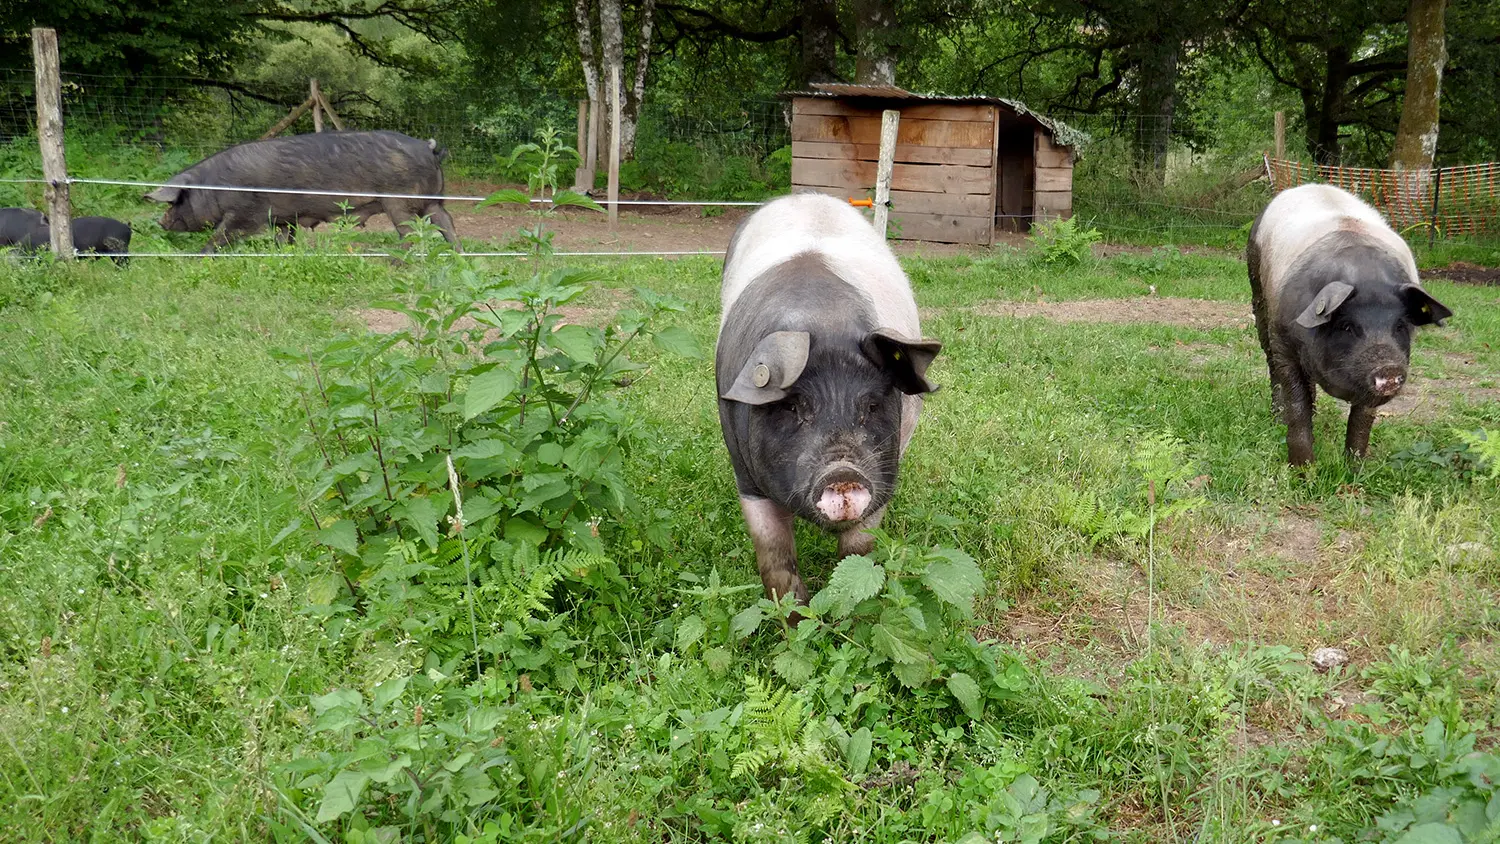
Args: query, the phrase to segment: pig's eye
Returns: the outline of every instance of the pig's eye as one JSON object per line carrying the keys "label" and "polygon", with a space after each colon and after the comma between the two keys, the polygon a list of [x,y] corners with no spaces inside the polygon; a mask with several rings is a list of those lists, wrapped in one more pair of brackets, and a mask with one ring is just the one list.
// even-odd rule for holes
{"label": "pig's eye", "polygon": [[1350,322],[1345,322],[1340,325],[1340,330],[1346,333],[1353,334],[1357,333],[1354,324]]}
{"label": "pig's eye", "polygon": [[785,403],[784,408],[793,419],[799,424],[805,424],[811,420],[812,416],[811,409],[806,401],[799,396],[791,399]]}

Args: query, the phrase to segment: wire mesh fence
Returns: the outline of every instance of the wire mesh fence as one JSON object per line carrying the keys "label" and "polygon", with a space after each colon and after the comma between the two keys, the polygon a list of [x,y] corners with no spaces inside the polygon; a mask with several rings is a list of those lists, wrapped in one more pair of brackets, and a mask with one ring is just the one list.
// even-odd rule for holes
{"label": "wire mesh fence", "polygon": [[1267,165],[1274,187],[1277,191],[1312,182],[1332,184],[1359,195],[1379,210],[1396,229],[1429,228],[1433,234],[1470,235],[1494,231],[1500,221],[1500,164],[1490,163],[1425,170],[1398,170],[1306,164],[1294,161],[1267,159]]}
{"label": "wire mesh fence", "polygon": [[[1358,168],[1319,168],[1288,161],[1274,183],[1243,178],[1273,144],[1271,123],[1211,116],[1172,120],[1155,115],[1070,115],[1064,120],[1085,133],[1073,177],[1074,213],[1112,238],[1161,243],[1237,244],[1272,191],[1311,179],[1362,186]],[[307,96],[307,90],[276,90],[246,82],[180,77],[110,78],[65,72],[62,76],[64,120],[68,127],[70,173],[77,177],[74,198],[80,213],[108,213],[108,208],[139,202],[140,190],[230,145],[263,136]],[[721,96],[644,104],[638,113],[634,159],[622,167],[622,186],[635,203],[750,205],[790,185],[789,104],[783,100]],[[390,129],[437,141],[449,151],[450,198],[478,199],[491,186],[519,179],[504,156],[545,127],[555,127],[573,144],[579,104],[574,91],[536,91],[521,103],[482,89],[423,90],[398,97],[324,85],[321,92],[347,129]],[[1392,194],[1388,186],[1370,192],[1404,198],[1392,212],[1397,227],[1428,220],[1442,236],[1492,232],[1497,215],[1495,164],[1438,170],[1428,193]],[[0,204],[37,204],[42,194],[39,159],[35,152],[34,76],[30,68],[0,69]],[[310,111],[285,128],[290,134],[313,131]],[[1427,212],[1434,196],[1442,213],[1434,220]]]}

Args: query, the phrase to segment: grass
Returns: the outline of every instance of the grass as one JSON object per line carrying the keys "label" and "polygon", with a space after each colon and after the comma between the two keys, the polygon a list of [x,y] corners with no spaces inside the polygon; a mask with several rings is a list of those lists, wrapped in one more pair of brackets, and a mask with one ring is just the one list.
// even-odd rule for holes
{"label": "grass", "polygon": [[[907,262],[929,333],[947,344],[931,376],[945,387],[928,402],[885,527],[911,545],[959,547],[981,563],[987,586],[972,631],[1014,660],[1023,692],[974,721],[930,694],[879,684],[843,711],[815,682],[802,690],[803,719],[869,729],[873,748],[862,773],[847,750],[832,757],[853,786],[825,818],[791,761],[761,777],[730,776],[729,761],[746,748],[746,676],[782,685],[766,664],[780,633],[683,644],[684,622],[748,606],[759,588],[716,421],[709,363],[642,353],[651,368],[623,394],[644,429],[627,465],[640,515],[605,532],[621,581],[594,591],[574,583],[556,596],[551,662],[493,694],[508,714],[493,730],[510,760],[489,773],[494,788],[522,798],[432,826],[390,823],[400,840],[434,840],[435,828],[481,840],[955,840],[976,829],[990,840],[1084,840],[1106,831],[1124,841],[1394,841],[1426,820],[1460,825],[1467,802],[1492,798],[1500,675],[1500,487],[1467,465],[1454,431],[1500,427],[1500,403],[1453,379],[1420,415],[1382,420],[1365,465],[1348,466],[1339,455],[1343,409],[1324,397],[1315,420],[1319,460],[1305,477],[1285,468],[1282,431],[1271,422],[1264,361],[1249,328],[1064,323],[985,316],[973,307],[989,299],[1055,301],[1163,295],[1248,303],[1242,262],[1174,251],[1047,270],[1020,254]],[[312,595],[325,563],[308,530],[279,534],[304,512],[307,494],[288,455],[303,423],[294,385],[268,351],[319,345],[407,272],[379,262],[310,258],[21,267],[0,284],[0,755],[0,837],[22,841],[119,840],[365,840],[387,804],[367,802],[354,819],[315,823],[321,789],[303,764],[339,749],[338,737],[315,731],[314,697],[426,670],[421,643],[362,637],[350,618],[322,613]],[[1431,284],[1459,318],[1418,338],[1413,368],[1434,381],[1460,356],[1490,374],[1500,368],[1500,317],[1493,289]],[[713,260],[601,263],[609,288],[647,287],[686,299],[682,323],[708,348],[717,322]],[[833,541],[799,528],[804,570],[816,588],[831,576]],[[1178,444],[1170,470],[1189,480],[1148,488],[1149,452],[1168,435]],[[1352,663],[1325,675],[1306,656],[1322,645],[1346,649]],[[713,574],[753,590],[719,598],[695,593]],[[1129,526],[1176,500],[1183,506],[1148,536]],[[583,302],[609,311],[621,296],[600,290]],[[435,679],[437,700],[466,693]]]}

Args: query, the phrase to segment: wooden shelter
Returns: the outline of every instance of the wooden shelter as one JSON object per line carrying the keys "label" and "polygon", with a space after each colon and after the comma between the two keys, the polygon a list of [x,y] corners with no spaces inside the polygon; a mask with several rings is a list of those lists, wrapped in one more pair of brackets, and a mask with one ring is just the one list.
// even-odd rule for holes
{"label": "wooden shelter", "polygon": [[848,197],[863,197],[875,185],[883,110],[900,111],[891,184],[891,234],[897,239],[990,245],[996,230],[1025,232],[1033,222],[1072,216],[1072,169],[1081,133],[1032,112],[1020,103],[995,97],[923,95],[888,86],[814,84],[814,91],[785,93],[792,106],[792,187]]}

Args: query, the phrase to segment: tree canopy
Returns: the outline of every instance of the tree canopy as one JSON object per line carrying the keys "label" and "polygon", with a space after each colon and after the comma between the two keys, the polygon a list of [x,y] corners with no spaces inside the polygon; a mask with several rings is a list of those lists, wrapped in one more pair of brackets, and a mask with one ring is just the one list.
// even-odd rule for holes
{"label": "tree canopy", "polygon": [[[980,93],[1018,98],[1057,116],[1098,126],[1101,121],[1131,134],[1132,159],[1140,172],[1160,180],[1170,140],[1209,145],[1230,113],[1268,125],[1269,110],[1287,108],[1304,152],[1320,161],[1382,162],[1389,159],[1407,88],[1410,0],[1160,0],[749,0],[606,0],[605,10],[618,8],[632,67],[646,68],[638,86],[627,85],[630,103],[677,103],[707,112],[821,80],[866,81],[954,93]],[[585,96],[584,69],[602,60],[596,32],[592,55],[580,55],[576,0],[165,0],[143,5],[82,0],[4,0],[0,66],[24,69],[30,62],[29,27],[42,24],[60,30],[64,69],[126,84],[149,75],[175,75],[276,98],[291,95],[267,90],[277,43],[304,41],[423,83],[477,85],[518,106],[538,91]],[[1452,0],[1444,4],[1446,57],[1441,99],[1437,161],[1493,154],[1500,142],[1500,11],[1492,0]]]}

